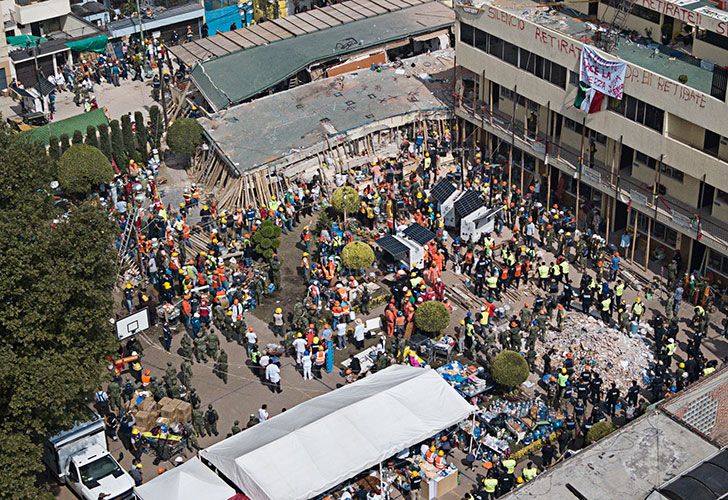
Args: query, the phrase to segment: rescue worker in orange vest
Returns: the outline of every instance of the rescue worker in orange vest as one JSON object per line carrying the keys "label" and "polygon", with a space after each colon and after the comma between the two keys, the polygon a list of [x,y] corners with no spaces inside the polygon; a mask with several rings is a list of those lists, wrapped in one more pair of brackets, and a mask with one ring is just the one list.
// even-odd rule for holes
{"label": "rescue worker in orange vest", "polygon": [[317,378],[321,378],[322,374],[322,370],[325,365],[326,361],[326,356],[325,351],[323,346],[319,346],[315,353],[314,364],[314,374]]}
{"label": "rescue worker in orange vest", "polygon": [[425,459],[428,463],[433,464],[435,459],[435,457],[437,454],[436,448],[432,445],[427,452],[425,454]]}
{"label": "rescue worker in orange vest", "polygon": [[439,450],[436,457],[434,459],[434,463],[435,467],[439,470],[441,470],[445,469],[446,465],[447,465],[445,459],[443,450]]}
{"label": "rescue worker in orange vest", "polygon": [[144,372],[141,376],[141,380],[142,384],[144,387],[148,386],[151,382],[151,373],[149,369],[148,369],[144,371]]}

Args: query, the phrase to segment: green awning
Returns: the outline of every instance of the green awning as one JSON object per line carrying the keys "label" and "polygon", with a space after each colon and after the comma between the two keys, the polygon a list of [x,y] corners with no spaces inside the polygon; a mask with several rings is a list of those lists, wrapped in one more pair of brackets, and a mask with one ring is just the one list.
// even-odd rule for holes
{"label": "green awning", "polygon": [[103,110],[101,108],[85,113],[84,113],[62,120],[52,122],[44,126],[33,129],[22,133],[22,136],[31,140],[48,144],[50,136],[57,136],[60,140],[61,135],[66,134],[71,138],[75,131],[81,131],[85,136],[87,127],[90,125],[98,127],[101,124],[109,125],[109,122]]}
{"label": "green awning", "polygon": [[18,36],[7,36],[6,39],[8,44],[15,47],[26,47],[30,43],[31,46],[35,46],[38,40],[41,44],[46,42],[48,40],[45,38],[32,35],[20,35]]}
{"label": "green awning", "polygon": [[69,42],[65,43],[64,45],[73,51],[80,52],[95,52],[102,53],[106,52],[106,49],[108,41],[108,37],[105,35],[99,35],[101,36],[92,37],[77,41]]}

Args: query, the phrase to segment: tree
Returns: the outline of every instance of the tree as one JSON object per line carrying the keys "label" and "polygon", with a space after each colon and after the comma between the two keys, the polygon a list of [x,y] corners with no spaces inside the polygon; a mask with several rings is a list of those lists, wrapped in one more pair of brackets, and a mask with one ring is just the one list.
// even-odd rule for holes
{"label": "tree", "polygon": [[62,134],[61,137],[61,153],[65,152],[70,146],[70,137],[66,134]]}
{"label": "tree", "polygon": [[589,444],[596,442],[607,436],[615,430],[615,427],[613,423],[605,420],[595,423],[587,432],[586,439]]}
{"label": "tree", "polygon": [[153,148],[159,148],[164,124],[160,109],[157,105],[152,105],[149,110],[150,126],[149,130],[150,134],[150,142]]}
{"label": "tree", "polygon": [[179,118],[170,126],[167,135],[167,144],[173,153],[184,155],[188,157],[194,154],[197,148],[203,144],[203,129],[197,120],[190,118]]}
{"label": "tree", "polygon": [[447,308],[441,302],[435,301],[428,301],[421,304],[415,311],[415,324],[417,328],[429,334],[437,334],[449,326],[450,322],[450,314]]}
{"label": "tree", "polygon": [[118,168],[123,172],[128,172],[128,158],[126,154],[121,128],[118,120],[113,120],[110,122],[112,154]]}
{"label": "tree", "polygon": [[59,142],[59,138],[56,136],[49,136],[49,146],[48,153],[50,157],[54,160],[58,160],[61,155],[61,150]]}
{"label": "tree", "polygon": [[112,166],[103,153],[98,149],[88,145],[72,145],[60,158],[58,172],[58,181],[65,192],[77,196],[88,194],[100,184],[109,182],[113,179],[114,173]]}
{"label": "tree", "polygon": [[333,193],[332,198],[332,205],[337,212],[343,214],[345,222],[348,214],[357,211],[360,205],[360,198],[358,192],[353,188],[349,186],[338,187]]}
{"label": "tree", "polygon": [[83,133],[79,130],[75,130],[72,137],[72,144],[75,145],[79,144],[83,144],[84,140]]}
{"label": "tree", "polygon": [[90,146],[97,148],[99,148],[99,142],[97,132],[97,128],[92,125],[88,125],[86,133],[86,138],[85,143]]}
{"label": "tree", "polygon": [[134,116],[134,120],[136,128],[136,140],[138,149],[143,159],[146,160],[148,155],[148,132],[144,120],[143,114],[141,111],[137,111]]}
{"label": "tree", "polygon": [[280,244],[280,240],[281,228],[277,226],[270,220],[265,220],[256,231],[253,235],[252,242],[257,253],[267,261],[270,261],[273,255]]}
{"label": "tree", "polygon": [[517,352],[508,350],[504,350],[497,355],[491,364],[491,374],[495,382],[502,386],[509,388],[514,388],[519,386],[528,378],[529,372],[528,362]]}
{"label": "tree", "polygon": [[136,157],[136,145],[135,138],[133,130],[131,123],[131,118],[129,114],[126,114],[121,116],[121,125],[124,148],[127,158],[131,159]]}
{"label": "tree", "polygon": [[343,263],[347,268],[357,270],[371,266],[375,258],[372,248],[366,243],[358,241],[354,241],[347,244],[343,249],[341,255]]}
{"label": "tree", "polygon": [[4,236],[0,240],[0,272],[3,277],[0,283],[0,388],[0,490],[15,498],[50,498],[51,494],[37,486],[36,477],[45,468],[41,460],[44,438],[71,426],[87,412],[86,395],[99,388],[105,373],[105,356],[115,353],[116,345],[107,320],[113,315],[111,291],[115,280],[113,244],[116,232],[103,209],[91,203],[83,203],[65,213],[54,206],[53,198],[46,188],[55,177],[53,162],[49,161],[43,145],[32,143],[0,126],[0,179],[0,231]]}
{"label": "tree", "polygon": [[105,155],[109,161],[113,160],[113,155],[111,142],[111,138],[109,132],[109,127],[105,124],[101,124],[98,126],[99,144],[99,148]]}

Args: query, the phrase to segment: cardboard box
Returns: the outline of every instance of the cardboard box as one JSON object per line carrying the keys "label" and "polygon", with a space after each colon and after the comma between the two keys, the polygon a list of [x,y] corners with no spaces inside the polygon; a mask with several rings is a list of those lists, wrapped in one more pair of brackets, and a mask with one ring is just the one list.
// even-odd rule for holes
{"label": "cardboard box", "polygon": [[183,401],[179,401],[178,405],[175,408],[174,417],[175,415],[174,421],[181,423],[187,423],[191,421],[192,411],[192,406],[190,403]]}
{"label": "cardboard box", "polygon": [[153,398],[149,397],[150,398],[145,398],[138,406],[138,407],[140,411],[149,412],[155,411],[157,408],[157,404],[154,400]]}
{"label": "cardboard box", "polygon": [[172,399],[165,406],[161,408],[161,416],[172,420],[174,419],[175,409],[180,401]]}
{"label": "cardboard box", "polygon": [[166,397],[161,398],[157,404],[159,409],[161,410],[161,409],[172,401],[174,401],[170,398],[165,396]]}
{"label": "cardboard box", "polygon": [[135,416],[136,420],[135,428],[136,427],[142,432],[148,431],[153,427],[156,420],[156,416],[145,411],[138,411]]}

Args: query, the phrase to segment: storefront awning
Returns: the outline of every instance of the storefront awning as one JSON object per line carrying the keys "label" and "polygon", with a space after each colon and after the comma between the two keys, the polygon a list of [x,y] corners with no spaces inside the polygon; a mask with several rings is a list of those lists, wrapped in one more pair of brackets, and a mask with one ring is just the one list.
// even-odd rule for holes
{"label": "storefront awning", "polygon": [[357,382],[305,402],[252,428],[230,437],[200,452],[200,456],[211,464],[253,500],[283,499],[290,500],[309,499],[327,491],[407,448],[414,445],[467,418],[475,409],[433,370],[400,365],[395,365]]}

